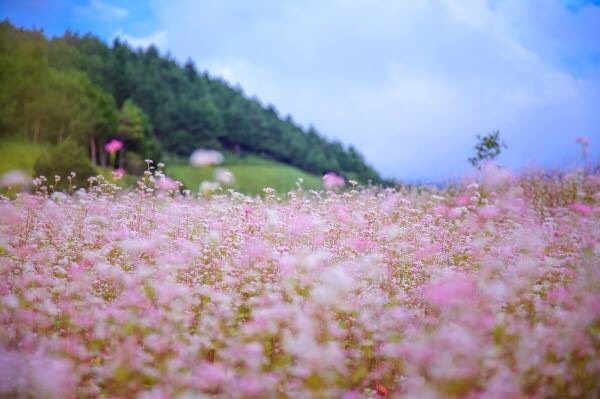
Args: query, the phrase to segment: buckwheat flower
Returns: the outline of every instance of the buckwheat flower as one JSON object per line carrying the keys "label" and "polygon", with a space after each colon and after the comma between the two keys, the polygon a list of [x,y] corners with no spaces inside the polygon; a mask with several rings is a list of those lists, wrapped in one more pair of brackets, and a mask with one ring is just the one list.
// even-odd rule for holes
{"label": "buckwheat flower", "polygon": [[313,289],[311,297],[315,302],[322,304],[336,304],[345,299],[354,286],[354,277],[340,266],[328,269],[321,273],[321,282]]}
{"label": "buckwheat flower", "polygon": [[578,138],[577,136],[576,143],[577,143],[583,146],[589,146],[591,142],[591,140],[587,137],[583,136],[579,136]]}
{"label": "buckwheat flower", "polygon": [[26,194],[21,195],[18,200],[22,201],[23,205],[27,208],[34,210],[40,209],[40,208],[44,205],[41,198],[37,196]]}
{"label": "buckwheat flower", "polygon": [[12,170],[5,173],[0,176],[0,188],[7,188],[9,187],[14,188],[27,189],[32,185],[32,181],[31,177],[27,175],[24,171],[20,170]]}
{"label": "buckwheat flower", "polygon": [[144,239],[128,239],[124,240],[120,243],[122,248],[129,254],[132,256],[137,256],[145,252],[151,251],[155,247],[151,241]]}
{"label": "buckwheat flower", "polygon": [[218,151],[214,150],[198,149],[191,154],[190,158],[190,162],[192,166],[200,167],[201,166],[217,165],[223,163],[224,159],[223,155]]}
{"label": "buckwheat flower", "polygon": [[483,167],[481,171],[481,177],[482,185],[488,189],[493,189],[499,187],[504,186],[508,184],[512,181],[513,177],[512,173],[507,169],[500,167],[496,165],[491,162],[487,162]]}
{"label": "buckwheat flower", "polygon": [[490,298],[494,300],[499,306],[503,305],[507,300],[509,300],[512,293],[511,289],[507,285],[507,284],[501,281],[494,281],[486,286],[485,294]]}
{"label": "buckwheat flower", "polygon": [[37,354],[11,352],[0,349],[0,367],[2,371],[0,375],[0,396],[15,397],[38,397],[42,398],[67,397],[73,396],[76,381],[73,375],[72,365],[68,361],[60,359],[47,357]]}
{"label": "buckwheat flower", "polygon": [[478,214],[481,218],[486,219],[492,219],[496,218],[500,215],[500,211],[497,206],[491,205],[486,205],[479,209]]}
{"label": "buckwheat flower", "polygon": [[263,392],[264,392],[265,388],[264,384],[256,377],[252,377],[246,376],[248,377],[242,377],[238,383],[240,392],[244,397],[248,397],[255,398],[260,397]]}
{"label": "buckwheat flower", "polygon": [[201,389],[209,391],[214,391],[224,386],[229,381],[227,370],[224,365],[217,363],[202,363],[197,367],[195,372],[196,376],[196,380],[195,382]]}
{"label": "buckwheat flower", "polygon": [[468,191],[474,191],[479,189],[479,184],[475,182],[472,182],[466,187]]}
{"label": "buckwheat flower", "polygon": [[222,184],[227,186],[233,184],[235,180],[233,173],[227,169],[222,168],[218,168],[215,172],[215,179]]}
{"label": "buckwheat flower", "polygon": [[111,140],[105,144],[105,149],[108,153],[113,154],[114,154],[119,151],[123,148],[123,142],[117,139],[113,139]]}
{"label": "buckwheat flower", "polygon": [[589,216],[593,214],[593,207],[590,206],[586,204],[579,202],[577,202],[570,205],[569,208],[574,211],[584,216]]}
{"label": "buckwheat flower", "polygon": [[56,191],[52,193],[50,197],[51,199],[58,203],[68,200],[69,196],[62,192]]}
{"label": "buckwheat flower", "polygon": [[359,253],[364,252],[368,250],[373,247],[373,243],[369,240],[364,238],[358,237],[353,237],[355,238],[351,238],[346,241],[347,245]]}
{"label": "buckwheat flower", "polygon": [[302,214],[292,217],[289,221],[290,232],[296,235],[300,235],[305,233],[309,231],[309,229],[315,225],[315,221],[307,215]]}
{"label": "buckwheat flower", "polygon": [[122,168],[118,168],[111,173],[113,173],[113,177],[118,180],[122,178],[125,174],[125,170]]}
{"label": "buckwheat flower", "polygon": [[492,375],[491,382],[487,383],[480,395],[485,398],[494,399],[517,398],[526,396],[521,390],[521,386],[518,375],[507,367],[501,365],[493,376]]}
{"label": "buckwheat flower", "polygon": [[464,207],[454,207],[450,209],[449,209],[447,213],[447,216],[452,219],[457,219],[461,217],[466,210]]}
{"label": "buckwheat flower", "polygon": [[343,177],[331,172],[325,174],[322,178],[323,179],[324,187],[329,190],[336,188],[343,187],[345,183],[345,179]]}
{"label": "buckwheat flower", "polygon": [[19,305],[19,300],[17,296],[13,294],[4,297],[2,301],[4,306],[9,309],[18,309]]}
{"label": "buckwheat flower", "polygon": [[576,139],[576,143],[580,145],[581,145],[582,151],[582,158],[585,162],[587,160],[588,148],[591,142],[591,140],[587,137],[581,136]]}
{"label": "buckwheat flower", "polygon": [[341,398],[344,399],[362,399],[364,396],[359,393],[360,392],[354,391],[347,391],[345,392],[344,392]]}
{"label": "buckwheat flower", "polygon": [[178,189],[178,185],[176,181],[166,176],[162,176],[157,180],[157,184],[158,186],[161,190],[170,191],[174,191]]}
{"label": "buckwheat flower", "polygon": [[461,207],[463,207],[469,204],[469,196],[466,194],[462,194],[458,196],[457,196],[455,200],[455,202],[456,206]]}
{"label": "buckwheat flower", "polygon": [[472,277],[462,273],[452,273],[425,286],[424,295],[428,302],[442,309],[447,309],[468,304],[470,302],[475,300],[478,291],[477,286]]}
{"label": "buckwheat flower", "polygon": [[216,182],[204,181],[200,183],[199,187],[199,191],[204,194],[208,194],[213,192],[219,189],[220,187],[219,183]]}
{"label": "buckwheat flower", "polygon": [[[238,194],[191,197],[165,195],[159,187],[165,173],[149,164],[145,183],[155,191],[132,190],[112,195],[101,190],[105,178],[72,196],[43,190],[55,180],[39,179],[38,194],[18,194],[14,200],[0,196],[0,397],[245,397],[440,397],[492,398],[525,397],[596,397],[600,367],[595,331],[600,313],[599,229],[600,173],[577,170],[559,175],[514,176],[498,184],[467,180],[449,190],[361,188],[342,193],[301,190],[278,200],[272,188],[264,198]],[[206,183],[219,192],[219,182]]]}

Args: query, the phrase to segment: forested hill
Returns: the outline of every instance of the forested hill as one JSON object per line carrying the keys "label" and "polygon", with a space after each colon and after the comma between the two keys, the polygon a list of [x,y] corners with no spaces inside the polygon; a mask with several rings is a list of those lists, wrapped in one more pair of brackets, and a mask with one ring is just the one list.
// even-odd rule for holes
{"label": "forested hill", "polygon": [[[288,117],[281,117],[273,106],[265,105],[222,80],[199,71],[191,61],[181,65],[167,55],[161,55],[155,47],[133,49],[117,39],[109,46],[96,37],[88,34],[83,36],[67,32],[64,36],[47,39],[41,31],[17,29],[8,20],[0,23],[0,131],[2,135],[17,134],[35,141],[61,141],[70,136],[88,148],[94,159],[102,152],[102,145],[111,138],[120,138],[141,157],[158,158],[163,151],[186,157],[196,148],[212,148],[251,153],[293,165],[316,175],[332,171],[360,181],[382,182],[377,172],[366,164],[362,156],[351,146],[347,149],[339,142],[326,139],[313,128],[305,129]],[[137,126],[123,127],[123,118],[140,122]]]}

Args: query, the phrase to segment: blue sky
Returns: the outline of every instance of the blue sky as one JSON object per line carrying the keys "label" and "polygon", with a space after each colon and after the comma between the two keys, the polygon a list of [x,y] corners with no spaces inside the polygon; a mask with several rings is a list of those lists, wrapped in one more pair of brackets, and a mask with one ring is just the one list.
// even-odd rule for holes
{"label": "blue sky", "polygon": [[325,135],[355,145],[384,176],[406,179],[439,179],[458,176],[471,170],[466,160],[471,155],[475,135],[499,129],[509,147],[499,161],[516,169],[532,166],[566,166],[578,163],[580,151],[574,141],[579,135],[591,138],[590,158],[600,160],[600,1],[570,0],[362,0],[286,1],[157,0],[151,1],[83,0],[79,1],[23,0],[0,2],[0,17],[7,17],[20,26],[43,28],[50,35],[62,34],[65,29],[96,34],[109,41],[118,35],[136,47],[153,43],[179,60],[193,59],[199,67],[242,86],[246,92],[274,105],[282,115],[290,113],[301,125],[313,125]]}

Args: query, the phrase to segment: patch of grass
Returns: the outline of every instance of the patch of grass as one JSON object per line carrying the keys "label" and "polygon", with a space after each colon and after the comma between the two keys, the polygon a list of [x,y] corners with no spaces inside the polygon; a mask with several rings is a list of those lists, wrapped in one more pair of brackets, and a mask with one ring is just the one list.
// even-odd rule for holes
{"label": "patch of grass", "polygon": [[43,144],[37,144],[17,139],[11,138],[9,139],[0,139],[0,174],[4,173],[10,170],[19,169],[31,175],[33,174],[34,165],[39,156],[49,148]]}
{"label": "patch of grass", "polygon": [[235,177],[235,183],[232,188],[240,192],[253,195],[263,193],[263,188],[270,187],[282,194],[295,189],[299,178],[303,179],[303,188],[308,189],[322,189],[322,183],[320,178],[309,174],[291,166],[255,157],[247,157],[238,163],[235,159],[229,158],[224,165],[217,167],[194,167],[188,164],[180,163],[167,165],[166,174],[182,182],[189,189],[197,192],[199,184],[203,181],[214,181],[215,170],[222,166],[232,172]]}

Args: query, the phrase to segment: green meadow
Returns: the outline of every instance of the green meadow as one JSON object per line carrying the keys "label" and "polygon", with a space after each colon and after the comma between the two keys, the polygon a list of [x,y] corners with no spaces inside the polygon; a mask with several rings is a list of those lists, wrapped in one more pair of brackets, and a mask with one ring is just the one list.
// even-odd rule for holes
{"label": "green meadow", "polygon": [[[225,163],[219,166],[193,167],[185,159],[173,157],[167,159],[165,172],[169,176],[182,182],[188,190],[197,191],[200,184],[204,181],[215,181],[215,171],[219,168],[224,168],[233,173],[235,181],[230,187],[244,194],[262,194],[263,188],[268,187],[275,189],[279,193],[285,193],[296,188],[296,184],[299,179],[303,179],[303,188],[308,189],[322,189],[322,179],[292,166],[258,157],[253,155],[239,156],[232,153],[225,153]],[[31,175],[34,175],[34,165],[39,156],[52,147],[48,144],[38,145],[12,138],[0,140],[0,174],[10,170],[19,169]],[[126,175],[123,180],[126,186],[133,187],[137,177],[132,175]],[[110,171],[105,168],[96,167],[98,173],[107,177],[111,175]]]}

